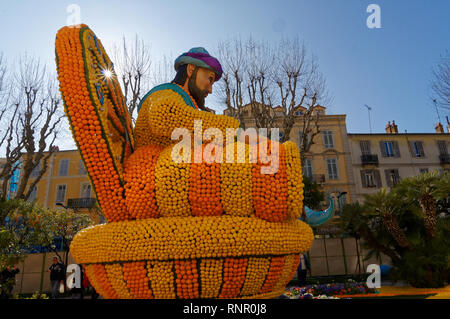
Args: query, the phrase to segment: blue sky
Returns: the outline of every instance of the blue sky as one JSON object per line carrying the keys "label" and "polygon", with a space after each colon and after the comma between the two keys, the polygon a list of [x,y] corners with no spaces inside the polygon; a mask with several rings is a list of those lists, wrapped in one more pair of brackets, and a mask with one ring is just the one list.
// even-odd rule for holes
{"label": "blue sky", "polygon": [[[328,112],[334,114],[347,114],[347,130],[351,133],[369,132],[368,115],[364,103],[372,107],[372,132],[384,132],[384,127],[388,120],[395,120],[400,132],[434,132],[437,115],[429,100],[429,82],[431,78],[431,69],[438,61],[440,55],[450,48],[450,1],[400,0],[393,1],[375,0],[327,0],[261,1],[252,0],[208,1],[155,1],[115,1],[2,1],[0,7],[0,49],[10,61],[25,51],[40,57],[50,68],[54,69],[54,40],[57,30],[66,24],[67,16],[66,7],[73,3],[80,5],[82,22],[91,27],[107,48],[114,43],[119,43],[123,35],[130,38],[137,34],[151,45],[151,53],[156,58],[165,54],[174,57],[192,47],[204,45],[214,56],[218,41],[238,35],[245,37],[249,36],[277,43],[282,36],[299,36],[317,57],[334,100]],[[381,29],[369,29],[366,25],[367,14],[366,9],[371,2],[381,6]],[[218,110],[224,109],[211,96],[206,104]],[[450,114],[441,111],[441,119]]]}

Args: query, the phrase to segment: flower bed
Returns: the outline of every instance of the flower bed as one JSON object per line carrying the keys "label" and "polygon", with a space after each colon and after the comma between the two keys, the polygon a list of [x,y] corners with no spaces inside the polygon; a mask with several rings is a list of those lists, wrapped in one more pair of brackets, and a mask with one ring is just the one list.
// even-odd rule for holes
{"label": "flower bed", "polygon": [[353,281],[354,280],[350,280],[346,283],[338,283],[315,285],[310,285],[303,287],[293,287],[286,291],[284,295],[291,299],[330,299],[326,297],[342,298],[343,296],[347,297],[364,295],[371,294],[378,294],[378,291],[376,289],[368,288],[366,284]]}

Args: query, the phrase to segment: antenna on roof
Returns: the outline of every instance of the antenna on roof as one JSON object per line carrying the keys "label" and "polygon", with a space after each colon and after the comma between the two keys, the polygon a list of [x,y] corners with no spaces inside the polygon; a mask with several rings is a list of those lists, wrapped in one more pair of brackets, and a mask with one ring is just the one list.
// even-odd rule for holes
{"label": "antenna on roof", "polygon": [[[433,102],[435,106],[436,111],[438,118],[440,124],[441,122],[440,116],[437,105],[437,100],[435,99],[433,99]],[[447,120],[448,122],[448,119]]]}
{"label": "antenna on roof", "polygon": [[369,121],[370,132],[372,135],[371,120],[370,115],[370,111],[373,109],[366,104],[363,105],[368,109]]}

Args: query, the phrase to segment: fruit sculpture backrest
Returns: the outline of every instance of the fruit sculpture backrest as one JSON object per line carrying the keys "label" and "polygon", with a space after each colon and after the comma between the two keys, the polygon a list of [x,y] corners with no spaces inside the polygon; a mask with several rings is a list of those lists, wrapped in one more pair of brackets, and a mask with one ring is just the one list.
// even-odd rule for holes
{"label": "fruit sculpture backrest", "polygon": [[[313,239],[311,227],[298,220],[302,209],[303,189],[299,152],[295,144],[290,141],[279,145],[276,152],[271,151],[272,140],[268,142],[268,156],[276,156],[280,165],[275,174],[263,174],[261,168],[266,165],[259,157],[256,163],[249,162],[250,149],[248,144],[234,141],[225,146],[246,150],[235,155],[234,160],[221,163],[194,162],[194,151],[187,162],[176,162],[173,158],[173,150],[177,143],[170,138],[174,129],[181,127],[194,134],[196,120],[202,120],[201,133],[210,128],[217,128],[226,136],[226,128],[239,128],[239,122],[233,118],[197,110],[188,104],[196,103],[187,92],[181,93],[176,85],[168,84],[146,96],[142,102],[134,130],[112,63],[96,35],[85,25],[60,28],[56,38],[56,60],[61,93],[73,136],[95,191],[100,206],[109,223],[84,229],[75,236],[70,248],[76,262],[85,265],[89,279],[98,292],[106,298],[257,298],[278,296],[295,273],[301,253],[309,250]],[[203,144],[202,149],[207,152],[209,145]],[[219,147],[212,153],[221,151]]]}

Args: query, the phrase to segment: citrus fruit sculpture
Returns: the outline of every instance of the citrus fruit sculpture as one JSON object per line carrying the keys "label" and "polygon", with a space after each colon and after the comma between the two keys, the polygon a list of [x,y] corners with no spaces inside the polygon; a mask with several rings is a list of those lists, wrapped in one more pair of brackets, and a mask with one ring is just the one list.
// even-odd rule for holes
{"label": "citrus fruit sculpture", "polygon": [[[313,236],[312,229],[298,218],[302,210],[303,188],[300,159],[297,145],[291,142],[282,143],[274,154],[269,147],[275,141],[268,141],[269,156],[279,156],[279,168],[274,174],[261,174],[265,161],[249,162],[249,143],[235,140],[225,146],[244,149],[244,153],[237,152],[232,162],[175,162],[172,152],[176,142],[170,139],[174,128],[183,127],[194,133],[194,120],[202,120],[202,132],[215,126],[225,134],[226,128],[239,128],[239,122],[233,118],[198,110],[194,100],[180,86],[168,83],[150,93],[142,100],[135,127],[127,110],[120,86],[114,74],[114,66],[96,35],[85,25],[60,28],[56,37],[56,57],[58,76],[65,111],[75,141],[95,191],[100,206],[108,222],[82,230],[73,239],[70,249],[76,262],[83,265],[94,288],[105,298],[270,298],[280,296],[297,269],[301,254],[312,246]],[[206,151],[209,146],[205,143],[200,146]]]}

